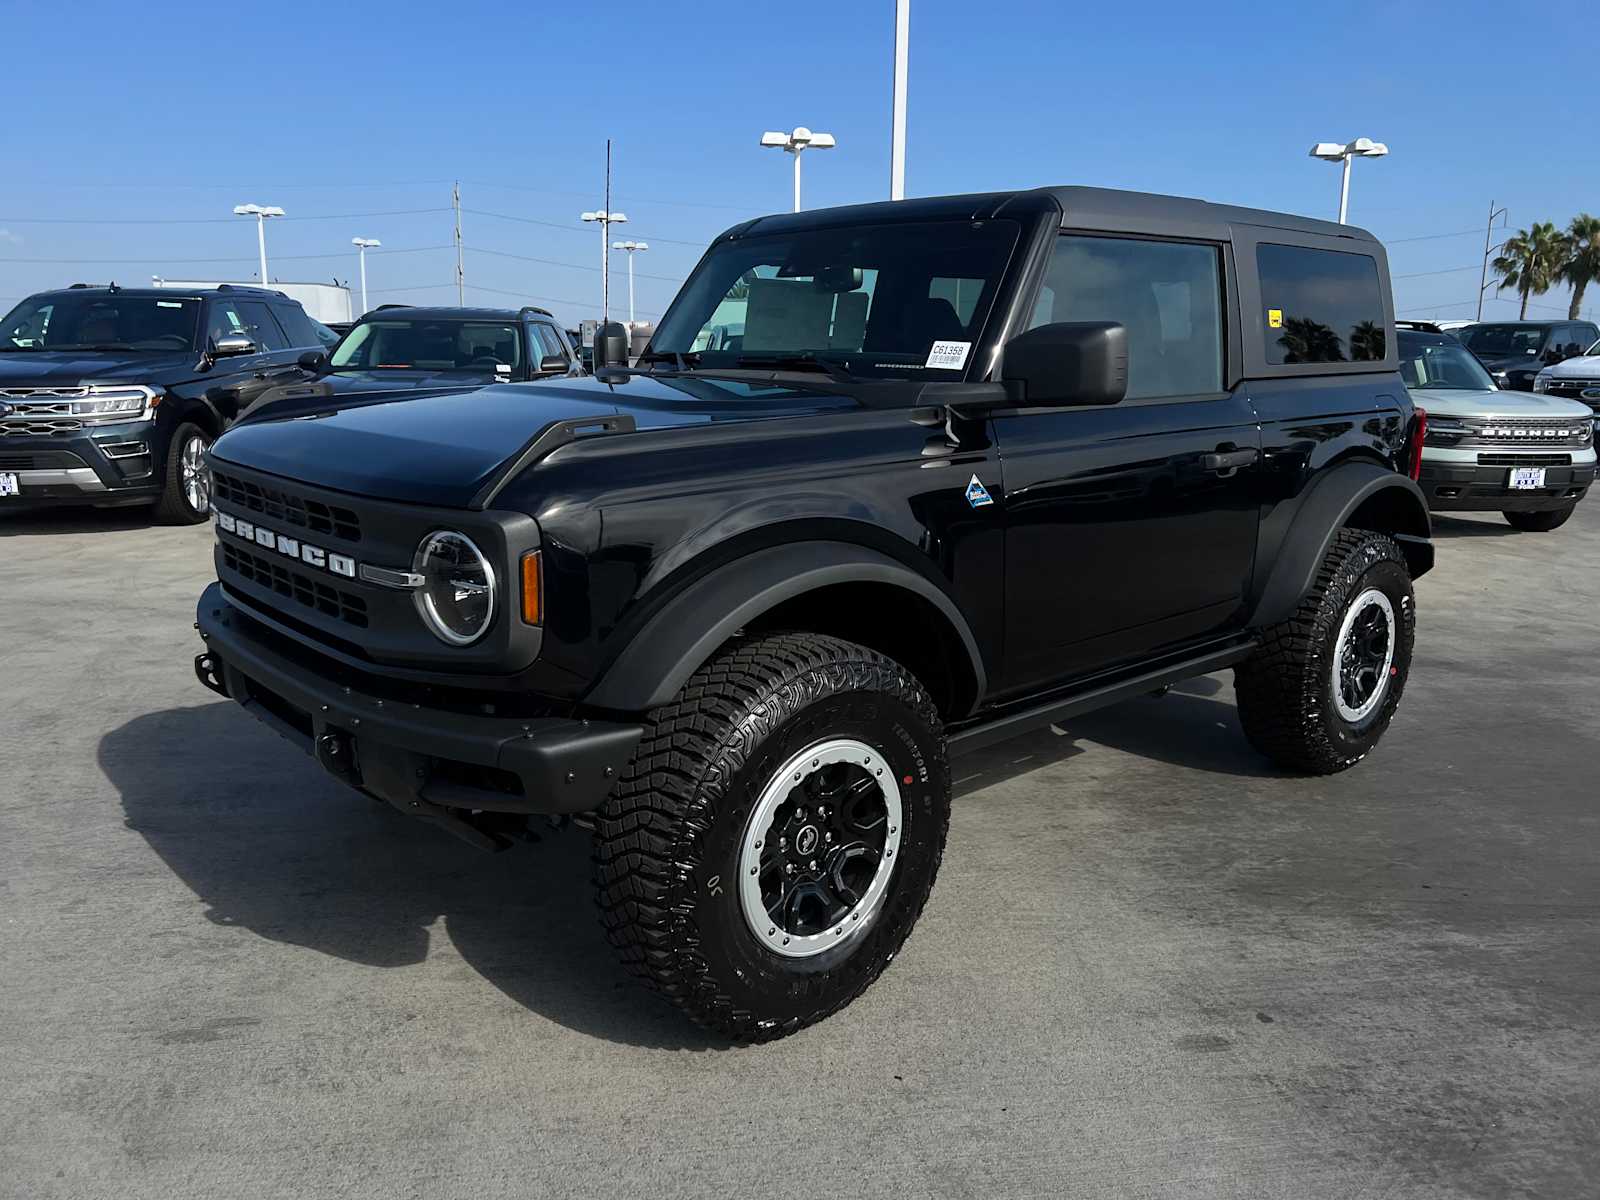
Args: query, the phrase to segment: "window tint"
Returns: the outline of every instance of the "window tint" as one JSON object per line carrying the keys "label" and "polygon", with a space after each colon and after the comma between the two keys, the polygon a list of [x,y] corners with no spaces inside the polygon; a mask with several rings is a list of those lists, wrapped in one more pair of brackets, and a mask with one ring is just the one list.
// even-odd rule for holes
{"label": "window tint", "polygon": [[317,348],[323,345],[323,340],[318,333],[316,327],[300,305],[292,303],[286,304],[281,303],[272,305],[272,310],[292,346],[298,348]]}
{"label": "window tint", "polygon": [[1375,259],[1368,255],[1262,243],[1257,247],[1267,362],[1277,364],[1379,361],[1386,357],[1385,308]]}
{"label": "window tint", "polygon": [[239,301],[238,310],[245,323],[247,332],[258,347],[268,350],[281,350],[289,348],[290,343],[273,316],[266,303],[259,301]]}
{"label": "window tint", "polygon": [[541,356],[558,356],[565,360],[569,358],[568,351],[557,332],[553,327],[541,323],[533,326],[542,345]]}
{"label": "window tint", "polygon": [[1128,398],[1209,394],[1222,390],[1222,348],[1219,257],[1215,246],[1066,235],[1059,237],[1029,328],[1057,322],[1117,321],[1127,329],[1129,368]]}

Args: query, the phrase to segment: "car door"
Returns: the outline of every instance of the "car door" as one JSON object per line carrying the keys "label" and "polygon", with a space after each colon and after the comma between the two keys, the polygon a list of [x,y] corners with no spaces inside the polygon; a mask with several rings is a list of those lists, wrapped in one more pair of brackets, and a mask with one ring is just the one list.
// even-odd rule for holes
{"label": "car door", "polygon": [[1006,493],[1006,630],[1004,686],[1011,691],[1035,690],[1165,648],[1203,639],[1241,625],[1259,521],[1253,485],[1259,474],[1259,432],[1246,395],[1225,388],[1224,247],[1209,243],[1065,233],[1059,236],[1029,327],[1060,321],[1118,321],[1128,330],[1128,398],[1113,407],[1010,410],[995,419]]}
{"label": "car door", "polygon": [[239,397],[258,390],[261,381],[290,370],[299,352],[289,347],[289,341],[263,302],[217,296],[209,302],[206,330],[208,345],[215,345],[221,338],[241,335],[250,338],[255,347],[252,353],[216,359],[206,380],[205,393],[225,423],[234,419],[240,410]]}

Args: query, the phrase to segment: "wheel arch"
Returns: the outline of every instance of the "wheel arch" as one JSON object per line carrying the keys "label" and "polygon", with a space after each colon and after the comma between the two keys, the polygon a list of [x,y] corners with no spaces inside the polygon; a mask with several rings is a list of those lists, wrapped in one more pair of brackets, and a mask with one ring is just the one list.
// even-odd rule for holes
{"label": "wheel arch", "polygon": [[1286,528],[1277,535],[1278,554],[1259,592],[1250,623],[1262,627],[1287,619],[1312,587],[1317,569],[1339,531],[1345,528],[1365,528],[1390,535],[1399,544],[1413,579],[1430,571],[1434,560],[1429,514],[1425,498],[1415,482],[1385,466],[1363,460],[1349,460],[1324,471],[1304,493],[1287,518]]}
{"label": "wheel arch", "polygon": [[974,635],[957,605],[938,585],[886,553],[865,546],[831,541],[811,541],[759,549],[718,567],[673,596],[638,629],[583,699],[588,706],[637,713],[668,703],[698,667],[741,630],[801,629],[852,640],[891,656],[919,678],[946,717],[968,714],[987,688],[987,674]]}

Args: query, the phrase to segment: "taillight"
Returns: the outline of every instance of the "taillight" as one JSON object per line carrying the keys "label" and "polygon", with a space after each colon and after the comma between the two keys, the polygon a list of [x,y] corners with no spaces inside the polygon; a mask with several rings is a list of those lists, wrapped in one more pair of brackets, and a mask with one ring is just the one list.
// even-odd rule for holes
{"label": "taillight", "polygon": [[1427,412],[1418,406],[1414,411],[1414,418],[1410,428],[1407,449],[1407,472],[1412,481],[1419,481],[1423,452],[1427,429]]}

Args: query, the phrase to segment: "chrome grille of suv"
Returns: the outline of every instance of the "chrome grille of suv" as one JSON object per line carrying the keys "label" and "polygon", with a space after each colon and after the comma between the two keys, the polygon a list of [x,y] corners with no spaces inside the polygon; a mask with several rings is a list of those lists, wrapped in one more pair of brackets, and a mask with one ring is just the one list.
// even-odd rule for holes
{"label": "chrome grille of suv", "polygon": [[360,522],[356,513],[350,509],[304,498],[212,468],[213,497],[278,521],[328,537],[335,537],[351,542],[359,542],[361,538]]}

